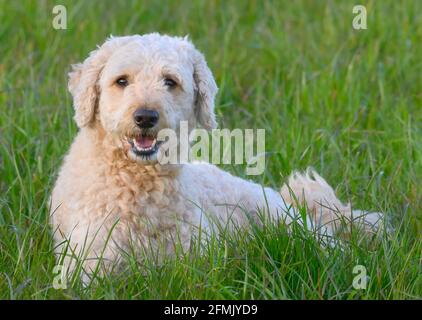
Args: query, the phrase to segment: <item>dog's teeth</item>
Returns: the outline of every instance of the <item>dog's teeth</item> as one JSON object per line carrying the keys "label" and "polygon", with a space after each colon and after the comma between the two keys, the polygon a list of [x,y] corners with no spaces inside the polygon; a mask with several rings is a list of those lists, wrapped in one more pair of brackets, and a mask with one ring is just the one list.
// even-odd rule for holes
{"label": "dog's teeth", "polygon": [[136,140],[137,139],[133,139],[133,144],[137,150],[144,152],[146,152],[150,151],[155,148],[155,146],[157,142],[157,141],[155,138],[152,143],[149,147],[144,148],[140,146],[139,145]]}

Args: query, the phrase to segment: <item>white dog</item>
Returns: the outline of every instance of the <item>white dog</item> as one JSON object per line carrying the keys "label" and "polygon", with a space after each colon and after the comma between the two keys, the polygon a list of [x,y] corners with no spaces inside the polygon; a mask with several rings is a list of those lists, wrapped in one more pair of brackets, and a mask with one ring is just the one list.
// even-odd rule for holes
{"label": "white dog", "polygon": [[258,207],[268,211],[273,218],[282,218],[287,224],[292,221],[293,206],[306,204],[312,223],[323,226],[321,233],[334,234],[338,215],[349,218],[354,214],[363,222],[375,225],[379,215],[353,211],[338,200],[330,186],[316,173],[309,171],[305,174],[293,174],[286,185],[279,192],[239,178],[206,163],[189,163],[178,165],[160,165],[157,161],[157,154],[163,142],[156,140],[159,130],[167,128],[178,130],[181,121],[188,121],[190,131],[198,125],[209,130],[215,127],[214,102],[217,86],[204,58],[186,38],[165,36],[154,34],[110,38],[82,63],[74,66],[69,78],[69,88],[74,100],[75,118],[79,131],[64,161],[52,195],[51,219],[58,252],[68,249],[65,261],[72,269],[70,253],[82,257],[86,275],[93,271],[100,256],[105,268],[119,261],[121,251],[129,248],[163,250],[165,254],[173,254],[175,238],[187,249],[192,236],[200,225],[202,230],[209,230],[213,218],[223,224],[231,222],[247,226],[248,216],[256,216]]}

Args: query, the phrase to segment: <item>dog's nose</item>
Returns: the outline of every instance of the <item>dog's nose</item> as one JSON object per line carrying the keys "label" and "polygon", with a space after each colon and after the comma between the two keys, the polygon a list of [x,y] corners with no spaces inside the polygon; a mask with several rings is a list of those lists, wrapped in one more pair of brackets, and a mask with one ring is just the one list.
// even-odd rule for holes
{"label": "dog's nose", "polygon": [[148,109],[138,109],[134,112],[133,117],[135,122],[139,127],[144,128],[150,128],[157,124],[159,119],[159,114],[157,111]]}

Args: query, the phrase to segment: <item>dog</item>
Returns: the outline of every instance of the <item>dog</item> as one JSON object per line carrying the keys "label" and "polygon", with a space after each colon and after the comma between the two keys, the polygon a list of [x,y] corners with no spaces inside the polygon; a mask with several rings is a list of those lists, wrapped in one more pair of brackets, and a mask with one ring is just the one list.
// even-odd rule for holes
{"label": "dog", "polygon": [[129,249],[141,252],[146,248],[164,255],[173,255],[175,238],[188,251],[192,237],[200,230],[211,231],[214,220],[222,224],[248,226],[252,220],[258,221],[258,208],[263,208],[270,217],[288,224],[292,222],[299,206],[307,206],[309,225],[318,225],[322,234],[335,235],[338,219],[356,219],[368,230],[376,229],[382,214],[353,210],[339,200],[325,180],[312,170],[302,173],[294,172],[286,184],[278,191],[234,176],[209,163],[197,162],[169,165],[160,164],[157,156],[164,143],[156,138],[161,129],[178,130],[182,120],[188,122],[190,131],[198,126],[210,130],[217,126],[214,107],[217,85],[204,57],[186,37],[175,37],[153,33],[153,34],[111,37],[89,55],[83,63],[74,65],[69,75],[68,89],[72,95],[78,133],[65,157],[52,193],[50,219],[56,244],[56,251],[69,269],[75,269],[74,256],[81,260],[85,276],[89,279],[101,260],[101,272],[110,272],[112,266],[121,262],[121,252]]}

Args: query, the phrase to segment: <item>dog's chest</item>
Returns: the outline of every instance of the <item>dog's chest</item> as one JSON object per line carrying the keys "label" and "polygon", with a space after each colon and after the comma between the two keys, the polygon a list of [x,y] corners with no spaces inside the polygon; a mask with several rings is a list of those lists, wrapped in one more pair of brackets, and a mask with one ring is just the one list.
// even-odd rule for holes
{"label": "dog's chest", "polygon": [[181,222],[190,222],[192,217],[193,205],[185,200],[181,191],[181,183],[177,178],[175,173],[160,172],[153,168],[145,168],[139,169],[139,166],[136,170],[121,169],[110,176],[112,177],[106,185],[112,185],[111,189],[115,190],[114,196],[109,197],[107,201],[107,209],[112,210],[117,213],[120,219],[138,229],[150,225],[160,229],[171,229]]}

